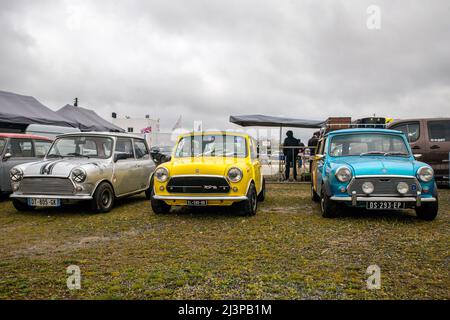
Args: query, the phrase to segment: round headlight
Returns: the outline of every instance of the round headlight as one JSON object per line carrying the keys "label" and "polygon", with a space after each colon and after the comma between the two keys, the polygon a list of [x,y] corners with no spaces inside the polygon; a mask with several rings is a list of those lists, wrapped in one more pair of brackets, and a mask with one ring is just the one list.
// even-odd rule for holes
{"label": "round headlight", "polygon": [[242,170],[238,168],[234,167],[229,169],[227,174],[228,178],[231,182],[236,183],[240,181],[242,179],[243,175]]}
{"label": "round headlight", "polygon": [[374,186],[372,182],[364,182],[362,186],[362,191],[366,194],[370,194],[374,192]]}
{"label": "round headlight", "polygon": [[346,167],[342,167],[338,168],[335,174],[336,178],[341,182],[349,182],[352,177],[352,173],[350,169]]}
{"label": "round headlight", "polygon": [[12,168],[10,171],[10,179],[14,182],[18,182],[22,180],[23,178],[23,171],[19,168]]}
{"label": "round headlight", "polygon": [[424,182],[428,182],[432,180],[434,176],[434,173],[432,168],[428,167],[421,167],[417,172],[417,176],[420,180]]}
{"label": "round headlight", "polygon": [[160,182],[164,182],[168,180],[169,176],[169,174],[168,170],[164,167],[158,167],[160,168],[156,169],[155,174],[156,179]]}
{"label": "round headlight", "polygon": [[397,191],[401,194],[406,194],[408,192],[409,188],[408,184],[404,182],[399,182],[397,186]]}
{"label": "round headlight", "polygon": [[72,180],[77,183],[81,183],[85,181],[87,177],[86,171],[80,168],[75,168],[77,169],[73,169],[72,172],[71,177],[72,175]]}

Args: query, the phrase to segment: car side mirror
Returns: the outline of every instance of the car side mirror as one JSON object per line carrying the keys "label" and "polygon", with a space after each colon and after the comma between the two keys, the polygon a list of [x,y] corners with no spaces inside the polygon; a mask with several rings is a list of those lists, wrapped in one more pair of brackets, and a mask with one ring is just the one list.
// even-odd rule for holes
{"label": "car side mirror", "polygon": [[152,155],[159,154],[160,152],[160,148],[156,147],[152,147],[150,150],[150,152]]}
{"label": "car side mirror", "polygon": [[419,159],[422,158],[422,154],[413,154],[413,155],[415,159]]}
{"label": "car side mirror", "polygon": [[116,153],[114,156],[114,162],[116,162],[120,160],[123,160],[128,159],[128,155],[124,153]]}
{"label": "car side mirror", "polygon": [[8,152],[9,153],[6,153],[3,157],[3,161],[6,161],[12,157],[12,154]]}
{"label": "car side mirror", "polygon": [[320,154],[316,154],[315,156],[315,160],[322,160],[325,156],[326,155]]}

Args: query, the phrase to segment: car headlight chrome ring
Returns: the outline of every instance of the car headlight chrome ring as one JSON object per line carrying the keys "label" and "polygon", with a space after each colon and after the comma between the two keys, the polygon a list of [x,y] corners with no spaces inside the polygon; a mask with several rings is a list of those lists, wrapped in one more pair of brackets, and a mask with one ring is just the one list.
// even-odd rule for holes
{"label": "car headlight chrome ring", "polygon": [[335,175],[337,179],[341,182],[346,182],[350,181],[352,177],[352,174],[351,170],[347,167],[341,167],[337,169]]}
{"label": "car headlight chrome ring", "polygon": [[72,178],[73,181],[77,183],[82,183],[86,180],[87,176],[87,174],[85,170],[80,168],[75,168],[77,169],[73,169],[71,174]]}
{"label": "car headlight chrome ring", "polygon": [[169,176],[169,170],[164,167],[160,167],[156,169],[155,174],[155,178],[160,182],[164,182],[168,180]]}
{"label": "car headlight chrome ring", "polygon": [[24,175],[22,170],[18,168],[12,168],[10,171],[10,177],[11,181],[16,182],[18,182],[22,180]]}
{"label": "car headlight chrome ring", "polygon": [[228,178],[230,182],[236,183],[242,180],[243,176],[243,174],[242,170],[236,167],[233,167],[228,170],[227,175]]}
{"label": "car headlight chrome ring", "polygon": [[432,168],[423,166],[425,167],[423,167],[419,168],[417,172],[417,176],[420,180],[424,182],[428,182],[432,180],[434,176],[434,172]]}
{"label": "car headlight chrome ring", "polygon": [[401,194],[405,194],[409,191],[409,187],[407,183],[403,182],[399,182],[397,186],[397,191]]}
{"label": "car headlight chrome ring", "polygon": [[367,181],[362,184],[362,191],[366,194],[370,194],[374,192],[374,184],[371,182]]}

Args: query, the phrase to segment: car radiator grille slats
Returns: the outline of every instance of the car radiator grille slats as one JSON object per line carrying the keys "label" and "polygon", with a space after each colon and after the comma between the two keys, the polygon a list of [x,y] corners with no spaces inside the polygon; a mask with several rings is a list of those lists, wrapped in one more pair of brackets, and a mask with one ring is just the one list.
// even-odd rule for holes
{"label": "car radiator grille slats", "polygon": [[195,176],[194,176],[190,177],[172,177],[169,181],[167,187],[167,191],[171,193],[227,193],[230,191],[230,187],[226,179],[222,177]]}
{"label": "car radiator grille slats", "polygon": [[362,186],[364,182],[372,182],[374,186],[374,192],[370,195],[375,196],[387,196],[385,195],[398,196],[399,194],[397,187],[398,183],[403,182],[408,183],[409,189],[405,196],[417,196],[417,191],[421,191],[421,187],[417,180],[413,178],[391,177],[372,177],[368,178],[355,178],[348,188],[348,193],[351,195],[354,190],[357,195],[365,196],[366,195],[362,190]]}
{"label": "car radiator grille slats", "polygon": [[69,179],[65,178],[24,178],[20,186],[20,191],[25,194],[53,195],[72,195],[74,191],[74,187],[72,183]]}

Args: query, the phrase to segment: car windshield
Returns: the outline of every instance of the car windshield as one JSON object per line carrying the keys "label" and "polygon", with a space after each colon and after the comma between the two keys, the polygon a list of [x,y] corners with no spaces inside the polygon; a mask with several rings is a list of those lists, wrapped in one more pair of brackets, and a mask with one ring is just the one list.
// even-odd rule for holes
{"label": "car windshield", "polygon": [[4,148],[6,144],[6,140],[4,139],[0,139],[0,154],[2,153]]}
{"label": "car windshield", "polygon": [[246,139],[242,136],[226,135],[216,134],[218,135],[195,135],[183,137],[179,142],[176,148],[175,157],[232,157],[245,158],[247,155]]}
{"label": "car windshield", "polygon": [[62,157],[75,157],[98,158],[105,159],[110,157],[112,153],[113,139],[106,137],[78,136],[73,136],[69,137],[65,137],[57,139],[47,154],[47,158]]}
{"label": "car windshield", "polygon": [[377,133],[363,133],[359,134],[347,134],[337,135],[332,138],[330,145],[330,155],[334,157],[347,156],[364,156],[371,155],[394,156],[410,156],[409,152],[403,137],[398,135]]}

